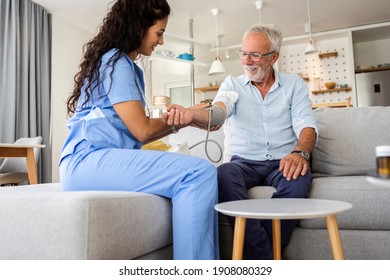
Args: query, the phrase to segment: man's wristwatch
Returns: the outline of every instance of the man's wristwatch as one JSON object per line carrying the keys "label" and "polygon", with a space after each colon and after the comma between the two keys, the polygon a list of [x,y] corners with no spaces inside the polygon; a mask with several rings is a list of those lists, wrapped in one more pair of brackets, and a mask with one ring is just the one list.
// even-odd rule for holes
{"label": "man's wristwatch", "polygon": [[300,150],[294,150],[290,153],[293,154],[295,153],[298,154],[304,158],[305,160],[309,162],[310,158],[310,154],[308,152]]}

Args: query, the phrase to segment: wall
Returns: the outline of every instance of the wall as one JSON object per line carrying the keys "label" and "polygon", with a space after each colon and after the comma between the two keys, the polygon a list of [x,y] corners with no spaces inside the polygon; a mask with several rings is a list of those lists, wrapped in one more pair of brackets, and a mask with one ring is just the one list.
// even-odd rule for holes
{"label": "wall", "polygon": [[[355,99],[355,95],[353,91],[346,92],[342,91],[328,92],[313,94],[312,91],[316,89],[325,90],[324,83],[330,81],[336,82],[338,88],[340,84],[346,84],[350,87],[354,87],[353,58],[353,52],[350,48],[348,42],[348,33],[343,32],[330,36],[323,36],[315,40],[315,44],[319,52],[318,53],[305,55],[304,53],[306,45],[306,41],[302,44],[292,41],[288,41],[283,44],[280,54],[279,63],[279,72],[300,74],[304,77],[308,78],[307,82],[309,89],[310,97],[314,104],[338,102],[345,102],[350,96],[352,99],[352,103]],[[325,54],[337,51],[337,57],[331,57],[320,59],[319,53]],[[320,84],[320,88],[315,88],[314,79],[319,78]]]}
{"label": "wall", "polygon": [[[216,82],[218,86],[228,75],[237,76],[243,74],[243,70],[242,65],[238,58],[234,55],[229,59],[222,57],[221,58],[222,61],[226,71],[227,71],[227,74],[222,74],[214,76],[210,76],[208,75],[209,67],[207,67],[205,71],[202,74],[198,75],[196,80],[195,81],[195,86],[198,87],[202,87],[209,86],[211,82],[212,83]],[[211,66],[211,61],[210,64]]]}
{"label": "wall", "polygon": [[52,18],[53,27],[52,32],[53,41],[52,42],[52,129],[52,182],[59,182],[58,162],[59,162],[61,148],[68,134],[68,130],[65,124],[67,120],[66,109],[66,100],[73,87],[73,78],[77,71],[82,54],[82,46],[93,36],[88,32],[76,26],[64,19],[54,14]]}
{"label": "wall", "polygon": [[[338,84],[347,84],[352,87],[354,83],[353,70],[353,55],[348,43],[348,32],[341,32],[340,34],[324,36],[320,39],[315,40],[317,47],[321,53],[332,52],[338,52],[337,58],[331,58],[319,59],[318,54],[304,55],[307,39],[290,40],[288,39],[283,43],[279,59],[275,66],[280,72],[291,73],[300,73],[304,76],[309,78],[308,83],[310,91],[314,90],[314,77],[320,77],[322,89],[324,89],[323,83],[329,81],[334,81]],[[159,67],[153,67],[152,75],[153,83],[153,95],[170,95],[167,91],[167,85],[185,81],[190,82],[189,70],[182,72],[182,76],[177,76],[178,66],[179,62],[159,62]],[[219,84],[224,80],[227,75],[237,76],[243,74],[242,65],[232,50],[231,59],[222,58],[223,62],[228,74],[216,76],[210,76],[207,74],[209,67],[195,67],[195,88],[206,87],[213,83]],[[354,100],[354,92],[340,92],[309,94],[314,103],[342,102],[345,101],[350,97]],[[216,92],[196,93],[196,102],[208,98],[212,99]]]}
{"label": "wall", "polygon": [[[390,63],[390,22],[383,23],[313,34],[316,46],[320,53],[337,52],[337,57],[319,58],[318,54],[303,55],[308,39],[307,35],[285,38],[283,42],[280,57],[274,68],[281,72],[299,73],[308,78],[308,84],[311,98],[314,104],[346,102],[350,97],[352,105],[356,106],[355,78],[354,73],[357,65],[371,65],[376,66],[383,63]],[[181,81],[190,82],[190,74],[183,72],[181,77],[171,75],[172,65],[166,64],[160,66],[152,71],[153,83],[153,95],[169,95],[166,89],[169,84]],[[195,88],[206,87],[214,81],[218,84],[223,81],[226,75],[211,77],[207,75],[208,67],[195,68]],[[340,84],[346,84],[351,90],[345,91],[343,90],[313,94],[315,77],[320,77],[321,90],[325,90],[324,83],[328,81],[335,81],[338,88]],[[230,75],[237,76],[243,73],[241,64],[235,55],[233,50],[229,60],[221,57],[227,71]],[[212,98],[216,92],[208,92],[204,94],[196,94],[197,101],[207,98]],[[160,70],[164,74],[158,73]]]}

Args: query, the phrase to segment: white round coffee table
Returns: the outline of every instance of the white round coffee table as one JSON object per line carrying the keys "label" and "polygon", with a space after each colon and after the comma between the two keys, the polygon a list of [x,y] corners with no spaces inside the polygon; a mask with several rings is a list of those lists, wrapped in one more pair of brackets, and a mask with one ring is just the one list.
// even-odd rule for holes
{"label": "white round coffee table", "polygon": [[336,215],[349,210],[352,208],[352,204],[340,201],[315,199],[284,199],[254,199],[234,201],[217,204],[215,207],[216,210],[226,215],[236,217],[235,222],[233,248],[233,254],[232,259],[237,260],[242,258],[244,241],[246,218],[259,219],[272,219],[272,228],[274,259],[277,260],[281,259],[281,234],[280,219],[295,219],[325,218],[334,259],[344,259],[344,254],[338,229]]}

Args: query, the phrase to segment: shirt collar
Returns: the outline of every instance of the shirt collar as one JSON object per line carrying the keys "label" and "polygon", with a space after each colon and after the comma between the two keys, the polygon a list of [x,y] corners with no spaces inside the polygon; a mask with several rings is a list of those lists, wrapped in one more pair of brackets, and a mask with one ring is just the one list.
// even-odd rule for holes
{"label": "shirt collar", "polygon": [[282,87],[282,85],[279,72],[274,69],[275,78],[275,82],[274,83],[271,87],[270,92],[278,88],[278,87]]}

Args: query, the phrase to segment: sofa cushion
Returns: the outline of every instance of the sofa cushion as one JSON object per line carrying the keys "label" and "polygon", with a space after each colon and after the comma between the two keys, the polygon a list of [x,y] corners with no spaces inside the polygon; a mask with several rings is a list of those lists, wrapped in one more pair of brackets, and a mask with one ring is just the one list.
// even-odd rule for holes
{"label": "sofa cushion", "polygon": [[[388,207],[390,199],[390,192],[388,188],[380,187],[368,183],[365,176],[342,176],[338,177],[329,177],[315,178],[308,198],[321,199],[338,200],[348,202],[354,205],[352,209],[337,216],[339,229],[374,230],[390,230],[390,207]],[[308,219],[301,221],[301,226],[307,228],[327,228],[323,219]]]}
{"label": "sofa cushion", "polygon": [[[317,199],[338,200],[351,203],[353,207],[350,211],[343,213],[337,216],[339,229],[374,230],[390,230],[390,208],[388,204],[390,200],[390,192],[388,188],[375,186],[368,183],[365,176],[341,176],[339,177],[323,177],[313,179],[312,187],[309,194],[309,198]],[[251,188],[248,193],[250,199],[259,199],[270,198],[275,190],[273,187],[266,187],[263,186]],[[326,228],[325,219],[301,219],[301,226],[307,228],[322,229]]]}
{"label": "sofa cushion", "polygon": [[274,187],[270,186],[257,186],[248,190],[248,195],[250,199],[256,198],[257,199],[264,199],[271,198],[273,194],[276,190]]}
{"label": "sofa cushion", "polygon": [[0,259],[132,259],[149,253],[164,247],[172,243],[171,201],[161,197],[142,193],[111,191],[91,191],[63,192],[59,183],[35,185],[5,188],[0,188]]}
{"label": "sofa cushion", "polygon": [[375,169],[375,146],[379,145],[390,144],[390,107],[381,107],[340,108],[332,108],[322,107],[314,110],[314,115],[318,122],[319,136],[318,142],[312,153],[312,171],[314,177],[325,176],[364,175]]}
{"label": "sofa cushion", "polygon": [[[388,231],[366,230],[340,230],[340,236],[345,257],[348,260],[390,260],[390,250],[389,233]],[[306,229],[298,227],[293,231],[289,245],[285,249],[283,253],[283,258],[293,260],[332,260],[333,257],[329,241],[329,235],[327,230],[319,229]]]}

